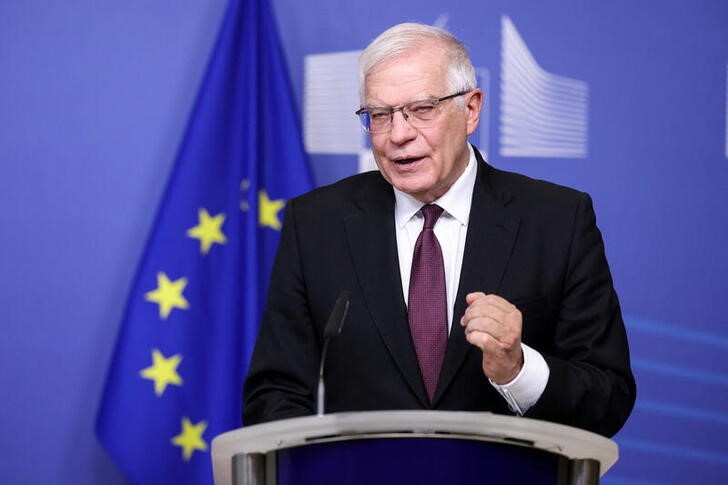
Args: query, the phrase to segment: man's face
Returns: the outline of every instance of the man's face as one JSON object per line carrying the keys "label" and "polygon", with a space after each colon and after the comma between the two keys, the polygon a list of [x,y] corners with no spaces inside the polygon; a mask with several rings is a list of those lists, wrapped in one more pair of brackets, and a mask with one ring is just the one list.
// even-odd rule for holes
{"label": "man's face", "polygon": [[[466,108],[461,108],[455,99],[445,101],[439,106],[440,114],[426,128],[413,128],[403,117],[401,112],[395,112],[390,132],[371,133],[372,150],[378,167],[386,180],[396,188],[424,202],[431,202],[443,195],[464,171],[468,161],[467,137],[477,128],[482,100],[482,93],[478,88],[464,95]],[[455,93],[446,92],[446,74],[449,61],[444,52],[434,44],[416,49],[382,63],[367,76],[365,82],[366,106],[397,106],[421,99],[438,98]]]}

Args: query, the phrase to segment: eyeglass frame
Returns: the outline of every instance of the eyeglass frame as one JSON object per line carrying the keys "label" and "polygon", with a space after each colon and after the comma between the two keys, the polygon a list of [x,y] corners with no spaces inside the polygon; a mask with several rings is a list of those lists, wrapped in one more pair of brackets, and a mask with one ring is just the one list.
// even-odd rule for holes
{"label": "eyeglass frame", "polygon": [[401,112],[405,121],[409,122],[409,116],[405,111],[408,107],[419,103],[428,102],[432,103],[437,108],[440,103],[469,93],[473,89],[469,89],[439,98],[428,98],[417,100],[398,106],[393,107],[379,106],[366,106],[359,109],[355,113],[359,118],[362,121],[361,115],[364,113],[374,109],[388,110],[390,119],[388,129],[376,132],[372,132],[371,129],[367,129],[363,122],[361,124],[363,129],[368,133],[383,133],[391,130],[394,115],[397,111]]}

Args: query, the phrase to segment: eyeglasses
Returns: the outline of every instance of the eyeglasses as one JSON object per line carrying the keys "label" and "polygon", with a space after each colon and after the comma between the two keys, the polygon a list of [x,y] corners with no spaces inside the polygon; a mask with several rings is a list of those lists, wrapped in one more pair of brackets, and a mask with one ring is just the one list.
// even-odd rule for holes
{"label": "eyeglasses", "polygon": [[412,127],[419,128],[427,127],[440,113],[440,109],[439,105],[443,102],[468,93],[471,90],[467,90],[439,98],[419,100],[395,107],[363,107],[354,113],[359,116],[363,129],[369,133],[378,133],[390,131],[392,125],[394,113],[400,110],[404,118]]}

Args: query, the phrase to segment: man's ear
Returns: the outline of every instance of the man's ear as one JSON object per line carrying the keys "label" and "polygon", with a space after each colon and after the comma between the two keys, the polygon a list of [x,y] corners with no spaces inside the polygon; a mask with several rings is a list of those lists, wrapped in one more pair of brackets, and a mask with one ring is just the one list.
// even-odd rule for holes
{"label": "man's ear", "polygon": [[464,96],[466,96],[465,108],[467,117],[467,135],[469,136],[473,134],[477,128],[479,123],[480,115],[483,103],[483,92],[479,88],[475,88]]}

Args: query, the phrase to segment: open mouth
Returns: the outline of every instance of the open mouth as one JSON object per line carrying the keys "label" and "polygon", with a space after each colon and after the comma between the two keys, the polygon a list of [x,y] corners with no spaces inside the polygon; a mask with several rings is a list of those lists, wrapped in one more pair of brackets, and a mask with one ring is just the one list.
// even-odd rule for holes
{"label": "open mouth", "polygon": [[417,161],[421,160],[421,157],[414,157],[410,158],[405,158],[393,160],[396,164],[405,165],[413,163]]}

